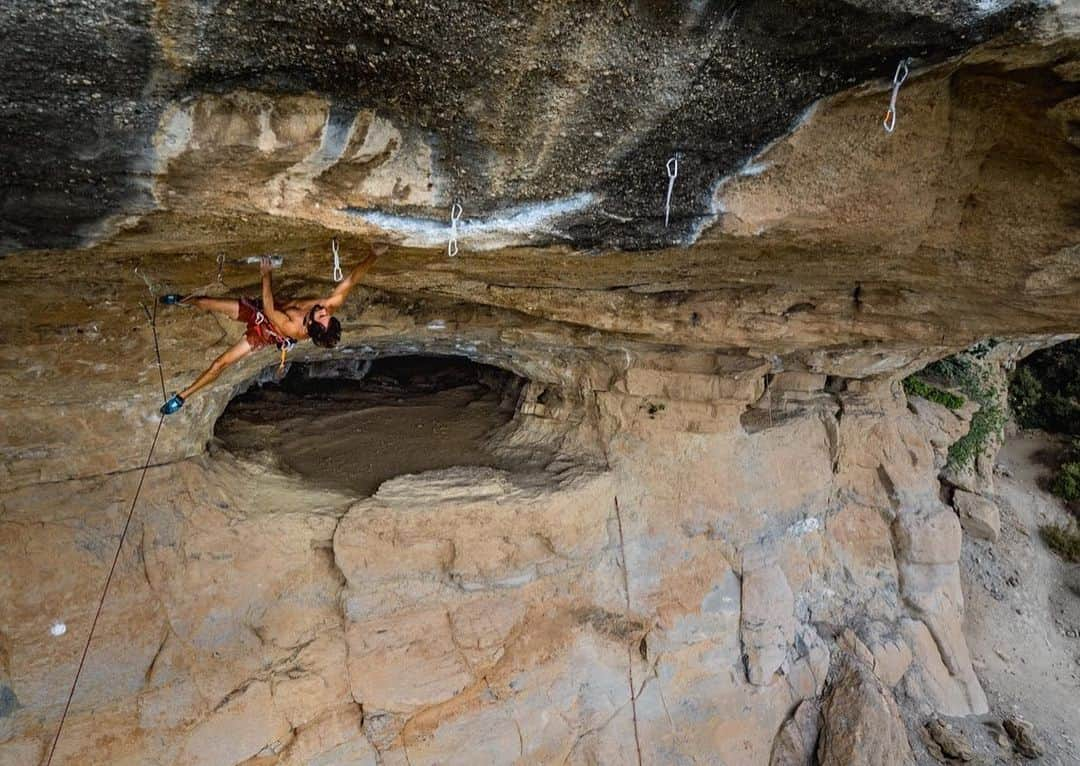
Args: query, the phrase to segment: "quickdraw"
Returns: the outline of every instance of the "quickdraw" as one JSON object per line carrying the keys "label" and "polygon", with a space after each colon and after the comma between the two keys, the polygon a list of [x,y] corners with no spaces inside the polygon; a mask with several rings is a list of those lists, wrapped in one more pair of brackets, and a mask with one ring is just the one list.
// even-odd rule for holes
{"label": "quickdraw", "polygon": [[340,252],[337,238],[334,238],[331,243],[332,247],[333,266],[332,271],[332,277],[335,282],[341,282],[344,277],[340,262]]}
{"label": "quickdraw", "polygon": [[887,133],[892,133],[895,128],[897,111],[896,110],[896,103],[899,90],[901,86],[908,77],[911,58],[905,58],[899,62],[894,76],[889,107],[883,121],[883,127]]}
{"label": "quickdraw", "polygon": [[278,345],[280,356],[279,366],[275,375],[279,378],[283,377],[285,373],[287,353],[297,344],[291,338],[287,338],[285,342]]}
{"label": "quickdraw", "polygon": [[678,167],[680,155],[681,154],[677,153],[667,161],[666,166],[667,174],[669,179],[665,204],[665,229],[669,224],[671,201],[674,186],[678,173]]}
{"label": "quickdraw", "polygon": [[450,214],[451,227],[447,247],[448,257],[457,257],[459,250],[458,241],[459,223],[463,210],[460,204],[453,203]]}

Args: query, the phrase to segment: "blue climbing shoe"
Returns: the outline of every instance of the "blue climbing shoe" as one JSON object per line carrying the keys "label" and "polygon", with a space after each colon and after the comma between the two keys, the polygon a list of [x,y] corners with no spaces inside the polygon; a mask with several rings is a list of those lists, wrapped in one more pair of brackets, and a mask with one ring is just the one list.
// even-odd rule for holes
{"label": "blue climbing shoe", "polygon": [[169,400],[164,403],[160,409],[161,414],[166,415],[170,415],[175,413],[181,409],[184,403],[184,399],[178,394],[174,394]]}
{"label": "blue climbing shoe", "polygon": [[183,295],[175,293],[161,295],[159,301],[164,305],[179,305],[183,300]]}

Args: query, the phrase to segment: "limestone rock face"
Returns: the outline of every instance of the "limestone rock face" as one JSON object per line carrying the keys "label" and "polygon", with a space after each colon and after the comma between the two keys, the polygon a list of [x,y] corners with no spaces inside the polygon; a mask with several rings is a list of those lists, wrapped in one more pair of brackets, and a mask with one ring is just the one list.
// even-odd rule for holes
{"label": "limestone rock face", "polygon": [[817,751],[818,763],[822,766],[855,766],[877,764],[911,764],[915,762],[904,725],[892,694],[882,686],[866,666],[849,655],[844,655],[841,659],[822,706],[822,727]]}
{"label": "limestone rock face", "polygon": [[[962,634],[963,603],[957,582],[960,528],[955,513],[937,502],[933,431],[883,385],[790,401],[783,419],[742,428],[744,413],[769,391],[761,364],[707,374],[652,357],[646,373],[623,377],[617,368],[582,367],[575,387],[533,382],[523,390],[522,402],[545,400],[544,410],[521,411],[497,436],[495,448],[516,456],[562,444],[549,467],[527,462],[517,471],[465,466],[392,479],[366,500],[314,489],[269,467],[219,450],[150,470],[143,488],[135,546],[125,553],[81,691],[65,729],[60,762],[94,757],[276,763],[427,762],[458,752],[461,762],[619,762],[631,757],[628,674],[633,672],[639,735],[646,758],[663,762],[712,752],[729,761],[800,763],[814,750],[835,760],[886,747],[836,734],[853,707],[891,710],[883,691],[895,685],[931,712],[953,715],[986,709]],[[10,599],[3,618],[5,688],[11,689],[0,752],[8,759],[38,749],[47,738],[78,656],[78,642],[36,640],[59,615],[72,636],[86,630],[104,558],[135,476],[24,485],[4,498],[6,559],[40,588]],[[61,523],[75,503],[99,509],[80,538]],[[824,706],[829,745],[818,744],[815,711],[831,673],[839,673]],[[57,571],[55,550],[85,551]],[[834,657],[856,655],[859,669],[836,670]],[[71,612],[42,614],[42,603],[74,604]],[[44,500],[55,514],[32,527]],[[836,637],[822,625],[847,626]]]}
{"label": "limestone rock face", "polygon": [[[783,134],[814,101],[868,79],[891,76],[896,61],[918,49],[935,64],[1010,27],[1009,2],[984,11],[960,4],[889,2],[866,7],[822,0],[800,17],[774,1],[737,12],[717,7],[601,4],[584,15],[559,3],[541,3],[524,10],[511,3],[436,3],[402,0],[387,6],[330,6],[310,0],[290,5],[289,35],[280,35],[285,16],[278,9],[221,7],[185,0],[159,7],[137,0],[116,4],[82,0],[51,13],[29,8],[0,17],[0,32],[26,42],[3,53],[8,110],[5,137],[48,132],[51,143],[17,157],[14,140],[5,141],[3,165],[12,169],[0,232],[7,249],[68,246],[109,227],[107,219],[139,213],[208,184],[197,168],[216,163],[227,194],[238,211],[260,196],[277,213],[361,222],[418,237],[418,217],[442,220],[451,201],[464,198],[473,215],[530,216],[520,207],[551,200],[560,225],[585,240],[642,247],[693,233],[697,217],[709,214],[709,189],[748,160],[747,152]],[[679,149],[685,154],[678,176],[675,217],[666,225],[655,213],[666,161]],[[795,33],[845,43],[830,60],[779,41]],[[148,189],[144,177],[178,159],[167,188]],[[689,150],[705,140],[709,150]],[[723,131],[727,144],[711,140]]]}
{"label": "limestone rock face", "polygon": [[961,553],[961,527],[954,513],[942,505],[937,504],[925,509],[916,509],[899,515],[894,525],[894,532],[899,554],[905,563],[920,565],[949,565],[958,561]]}
{"label": "limestone rock face", "polygon": [[791,718],[784,722],[774,742],[768,766],[813,766],[821,722],[821,705],[815,698],[801,702]]}
{"label": "limestone rock face", "polygon": [[916,513],[898,519],[896,530],[900,551],[899,571],[902,595],[922,623],[907,622],[905,637],[919,659],[920,668],[935,678],[932,684],[938,691],[930,695],[937,709],[950,709],[950,715],[981,714],[988,710],[986,699],[973,670],[962,628],[964,604],[957,561],[960,553],[960,525],[954,513],[940,505],[924,515]]}
{"label": "limestone rock face", "polygon": [[763,564],[759,561],[747,561],[744,557],[742,588],[742,604],[740,634],[745,658],[747,678],[753,685],[768,685],[786,657],[794,638],[794,597],[783,571],[774,564]]}
{"label": "limestone rock face", "polygon": [[966,401],[960,411],[953,411],[943,405],[918,397],[910,397],[907,404],[929,431],[931,443],[935,449],[941,467],[945,467],[948,447],[966,434],[970,427],[971,416],[977,405]]}
{"label": "limestone rock face", "polygon": [[[354,698],[363,701],[367,709],[405,716],[451,699],[477,682],[502,658],[509,640],[529,611],[532,600],[542,604],[552,588],[601,551],[613,494],[609,481],[602,477],[584,477],[557,493],[515,487],[495,472],[437,477],[422,484],[389,481],[372,502],[353,507],[340,523],[334,538],[334,556],[346,579],[344,598],[348,668]],[[609,618],[601,611],[578,615],[588,625]]]}
{"label": "limestone rock face", "polygon": [[[904,394],[903,377],[989,336],[1001,342],[984,356],[999,395],[1007,360],[1080,324],[1075,229],[1080,183],[1077,21],[1065,6],[814,0],[795,14],[790,4],[489,2],[233,3],[78,0],[62,4],[6,3],[0,13],[5,78],[0,86],[0,523],[0,765],[43,762],[51,745],[129,510],[134,512],[53,764],[601,764],[646,763],[903,763],[911,757],[891,692],[918,719],[983,713],[989,708],[965,642],[961,534],[998,534],[991,496],[993,438],[963,472],[946,469],[949,448],[971,428],[974,404],[953,412]],[[244,333],[225,316],[157,303],[166,291],[234,298],[259,292],[258,255],[276,253],[275,290],[295,298],[330,294],[334,239],[347,269],[379,238],[391,245],[339,310],[343,341],[333,350],[302,342],[287,355],[290,369],[359,376],[375,358],[415,355],[495,366],[522,378],[503,425],[481,437],[500,468],[465,465],[391,478],[369,497],[323,487],[262,452],[231,454],[213,434],[226,405],[254,383],[273,381],[278,360],[270,350],[249,354],[163,422],[161,396],[186,386]],[[898,59],[915,56],[892,134],[879,127]],[[334,456],[339,471],[363,471],[363,454]],[[668,159],[681,155],[665,222]]]}
{"label": "limestone rock face", "polygon": [[873,659],[873,668],[880,681],[888,687],[893,687],[903,678],[911,664],[913,658],[912,651],[908,644],[900,638],[891,638],[873,646],[871,650]]}

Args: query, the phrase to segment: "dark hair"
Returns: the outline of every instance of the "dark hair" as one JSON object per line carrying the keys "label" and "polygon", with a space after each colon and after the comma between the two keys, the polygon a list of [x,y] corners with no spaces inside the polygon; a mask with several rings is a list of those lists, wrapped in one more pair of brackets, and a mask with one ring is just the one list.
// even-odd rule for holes
{"label": "dark hair", "polygon": [[309,336],[313,343],[321,347],[328,348],[333,348],[339,342],[341,334],[341,325],[338,319],[331,317],[328,322],[325,328],[317,322],[313,321],[309,323],[307,328]]}

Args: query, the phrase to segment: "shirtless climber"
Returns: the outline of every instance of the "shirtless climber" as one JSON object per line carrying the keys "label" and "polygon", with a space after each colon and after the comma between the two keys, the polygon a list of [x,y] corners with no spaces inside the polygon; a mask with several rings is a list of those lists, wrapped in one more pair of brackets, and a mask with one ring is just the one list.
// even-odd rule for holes
{"label": "shirtless climber", "polygon": [[261,261],[262,287],[262,300],[247,298],[234,299],[191,296],[182,299],[176,294],[163,296],[161,301],[168,304],[183,303],[225,315],[234,320],[245,323],[247,328],[244,337],[222,354],[187,388],[171,397],[161,408],[161,414],[168,415],[177,412],[188,398],[217,379],[224,369],[260,348],[274,344],[284,352],[300,339],[309,338],[318,346],[332,348],[340,341],[341,328],[339,320],[332,316],[344,303],[350,291],[386,249],[384,245],[374,245],[371,254],[353,269],[327,298],[276,301],[272,290],[270,258],[264,256]]}

